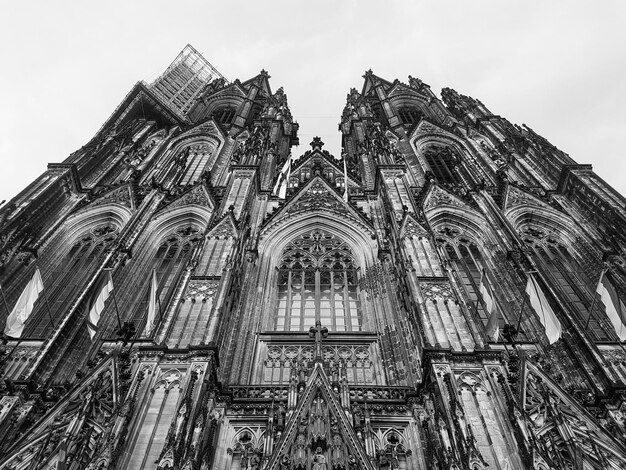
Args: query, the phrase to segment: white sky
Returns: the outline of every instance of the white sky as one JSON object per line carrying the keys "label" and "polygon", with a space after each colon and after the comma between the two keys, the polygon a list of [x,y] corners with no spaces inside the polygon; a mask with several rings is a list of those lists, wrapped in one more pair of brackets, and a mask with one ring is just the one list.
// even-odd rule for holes
{"label": "white sky", "polygon": [[364,71],[370,68],[383,79],[407,81],[408,74],[421,78],[438,94],[446,85],[480,100],[493,112],[519,124],[525,123],[581,163],[592,163],[598,174],[626,195],[626,168],[622,141],[626,136],[626,1],[429,1],[342,1],[338,0],[229,2],[187,1],[79,1],[4,2],[0,9],[0,199],[10,199],[44,170],[48,162],[60,162],[90,139],[138,80],[153,81],[188,42],[194,46],[229,80],[251,78],[263,68],[269,71],[273,91],[283,85],[294,117],[300,124],[300,146],[293,151],[296,157],[307,150],[313,135],[320,135],[331,153],[339,155],[340,135],[336,128],[350,87],[362,89]]}

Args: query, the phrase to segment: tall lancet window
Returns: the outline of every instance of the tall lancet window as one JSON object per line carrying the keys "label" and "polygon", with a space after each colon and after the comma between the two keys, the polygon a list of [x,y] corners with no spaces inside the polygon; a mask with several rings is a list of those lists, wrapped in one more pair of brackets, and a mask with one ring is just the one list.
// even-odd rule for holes
{"label": "tall lancet window", "polygon": [[190,226],[179,229],[165,238],[161,243],[154,257],[153,266],[156,271],[159,285],[159,293],[162,305],[168,304],[169,298],[173,293],[173,289],[179,277],[182,273],[191,254],[193,246],[201,240],[201,235],[199,230],[194,227]]}
{"label": "tall lancet window", "polygon": [[[594,271],[594,266],[584,266],[572,254],[569,248],[565,246],[556,238],[541,228],[528,226],[520,232],[524,240],[532,249],[536,260],[545,270],[552,279],[554,284],[561,293],[567,309],[578,317],[580,324],[587,325],[587,329],[597,341],[613,340],[617,339],[613,329],[607,317],[602,303],[599,299],[593,300],[599,275],[599,269],[593,281],[590,277]],[[589,310],[593,304],[593,312],[590,317]]]}
{"label": "tall lancet window", "polygon": [[192,184],[198,181],[205,170],[209,170],[209,164],[216,150],[215,146],[205,142],[194,144],[187,147],[180,153],[178,158],[185,167],[185,171],[180,183],[182,185]]}
{"label": "tall lancet window", "polygon": [[[482,324],[486,327],[490,315],[481,299],[479,292],[483,267],[491,285],[495,284],[495,280],[487,266],[480,250],[476,243],[462,235],[458,230],[448,227],[439,229],[437,241],[443,246],[459,283],[472,311],[476,313]],[[499,319],[501,328],[507,321],[503,317],[507,313],[501,308]]]}
{"label": "tall lancet window", "polygon": [[433,145],[426,149],[424,153],[424,158],[435,178],[437,183],[441,185],[455,185],[460,183],[456,168],[457,158],[450,147]]}
{"label": "tall lancet window", "polygon": [[61,262],[56,265],[51,273],[43,272],[50,310],[48,312],[48,305],[40,300],[35,305],[35,309],[26,323],[23,336],[39,338],[46,337],[52,332],[50,318],[54,318],[57,325],[66,313],[71,302],[80,292],[91,274],[95,271],[107,250],[111,248],[119,233],[118,228],[108,224],[103,224],[81,235],[74,243]]}
{"label": "tall lancet window", "polygon": [[318,320],[331,331],[360,331],[362,323],[357,287],[356,263],[348,245],[340,239],[321,230],[314,230],[295,239],[284,249],[278,269],[278,303],[274,326],[277,331],[306,331]]}

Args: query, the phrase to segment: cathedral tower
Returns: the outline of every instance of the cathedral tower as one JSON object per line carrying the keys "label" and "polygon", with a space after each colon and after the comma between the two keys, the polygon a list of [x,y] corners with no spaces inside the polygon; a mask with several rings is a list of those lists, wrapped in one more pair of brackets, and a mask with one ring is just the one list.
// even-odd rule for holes
{"label": "cathedral tower", "polygon": [[626,259],[626,200],[585,165],[578,164],[527,126],[518,126],[491,112],[479,101],[445,87],[441,100],[419,78],[390,82],[366,71],[362,90],[351,89],[340,120],[343,154],[333,157],[317,136],[302,155],[291,154],[299,135],[283,89],[271,90],[269,73],[230,82],[189,45],[155,82],[138,82],[90,142],[60,163],[49,164],[46,172],[0,210],[0,280],[6,324],[0,395],[0,468],[248,470],[465,469],[625,469],[626,353]]}

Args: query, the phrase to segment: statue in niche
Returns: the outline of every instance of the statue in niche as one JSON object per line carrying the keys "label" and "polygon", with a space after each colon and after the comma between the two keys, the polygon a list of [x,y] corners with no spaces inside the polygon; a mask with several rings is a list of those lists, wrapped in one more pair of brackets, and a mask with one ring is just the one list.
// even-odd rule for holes
{"label": "statue in niche", "polygon": [[419,89],[423,86],[423,82],[418,78],[413,77],[409,75],[409,86],[414,89]]}
{"label": "statue in niche", "polygon": [[387,469],[391,468],[390,462],[384,450],[380,449],[376,452],[376,460],[379,469]]}
{"label": "statue in niche", "polygon": [[252,470],[258,470],[260,467],[261,462],[261,458],[258,450],[255,450],[249,461],[249,469]]}
{"label": "statue in niche", "polygon": [[293,466],[294,469],[307,469],[307,460],[306,439],[303,434],[298,434],[295,442],[293,446],[292,456]]}
{"label": "statue in niche", "polygon": [[323,399],[319,395],[314,401],[310,422],[311,422],[310,431],[310,436],[313,441],[326,441],[326,407]]}
{"label": "statue in niche", "polygon": [[312,470],[327,470],[326,459],[322,451],[322,448],[318,446],[313,457],[313,461]]}
{"label": "statue in niche", "polygon": [[304,414],[300,420],[300,422],[298,428],[298,433],[302,435],[305,435],[306,433],[308,422],[307,416],[305,415]]}
{"label": "statue in niche", "polygon": [[187,147],[187,148],[180,152],[175,158],[175,165],[179,167],[184,169],[186,167],[187,161],[191,151],[190,147]]}
{"label": "statue in niche", "polygon": [[241,140],[236,143],[238,144],[237,145],[235,151],[233,152],[232,161],[233,164],[238,164],[241,160],[245,153],[246,140]]}
{"label": "statue in niche", "polygon": [[179,436],[183,426],[187,413],[187,408],[186,403],[183,403],[179,410],[176,420],[175,438],[178,439]]}
{"label": "statue in niche", "polygon": [[331,452],[331,464],[333,468],[343,468],[345,461],[344,444],[342,439],[340,435],[336,434],[332,437]]}
{"label": "statue in niche", "polygon": [[291,460],[289,456],[290,455],[283,455],[283,456],[280,461],[280,469],[283,470],[289,470],[291,467]]}

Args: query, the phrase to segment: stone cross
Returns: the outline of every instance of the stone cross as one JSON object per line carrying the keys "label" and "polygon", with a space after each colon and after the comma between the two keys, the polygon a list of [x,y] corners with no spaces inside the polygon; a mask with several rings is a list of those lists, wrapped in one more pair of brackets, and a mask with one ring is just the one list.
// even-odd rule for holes
{"label": "stone cross", "polygon": [[309,337],[315,338],[315,361],[322,361],[322,339],[328,337],[328,328],[321,326],[321,322],[317,319],[315,327],[311,327],[309,331]]}

